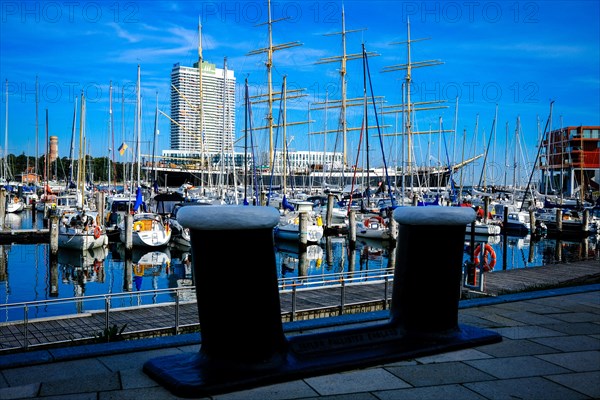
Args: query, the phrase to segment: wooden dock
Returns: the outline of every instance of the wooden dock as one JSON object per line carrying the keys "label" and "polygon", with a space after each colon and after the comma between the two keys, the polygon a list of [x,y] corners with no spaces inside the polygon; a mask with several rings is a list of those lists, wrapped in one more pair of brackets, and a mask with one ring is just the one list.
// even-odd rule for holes
{"label": "wooden dock", "polygon": [[[392,282],[375,284],[339,285],[332,287],[305,290],[297,289],[295,294],[291,291],[281,291],[280,297],[282,321],[328,317],[337,315],[381,310],[390,305]],[[0,323],[0,353],[13,351],[22,351],[27,340],[29,349],[71,345],[94,342],[106,337],[106,315],[104,310],[76,315],[28,321],[27,330],[22,322]],[[502,271],[484,274],[484,294],[472,290],[471,295],[487,296],[594,283],[600,283],[600,260],[588,260],[576,262]],[[119,329],[124,327],[123,338],[134,338],[175,334],[199,330],[197,307],[196,302],[179,304],[178,319],[176,319],[175,304],[138,307],[111,311],[109,325]],[[236,310],[232,310],[229,317],[235,318]]]}

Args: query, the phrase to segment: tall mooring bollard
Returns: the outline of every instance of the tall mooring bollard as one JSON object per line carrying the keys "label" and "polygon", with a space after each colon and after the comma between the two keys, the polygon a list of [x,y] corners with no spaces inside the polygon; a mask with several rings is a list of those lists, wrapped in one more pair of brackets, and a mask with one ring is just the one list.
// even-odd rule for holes
{"label": "tall mooring bollard", "polygon": [[406,334],[413,336],[457,334],[458,330],[458,305],[460,298],[460,288],[462,277],[462,262],[466,228],[475,218],[475,213],[471,208],[459,207],[400,207],[395,210],[394,218],[398,223],[397,256],[392,297],[391,322],[402,328]]}
{"label": "tall mooring bollard", "polygon": [[49,219],[50,223],[49,227],[50,243],[50,252],[51,256],[57,256],[59,248],[58,242],[59,232],[59,217],[56,213],[52,213]]}
{"label": "tall mooring bollard", "polygon": [[[308,329],[318,332],[287,337],[283,334],[272,230],[280,218],[276,208],[265,206],[213,206],[208,207],[184,207],[178,213],[178,222],[191,230],[192,258],[201,333],[201,347],[198,353],[170,355],[150,360],[143,365],[145,372],[176,395],[183,397],[201,397],[274,383],[454,350],[500,341],[502,336],[490,331],[458,324],[458,306],[461,278],[463,245],[466,225],[476,218],[471,208],[445,207],[402,207],[393,212],[399,228],[392,302],[388,321],[331,330]],[[229,257],[224,263],[222,254],[215,250],[225,243],[231,244],[236,250],[228,253]],[[437,251],[432,255],[431,245],[436,244]]]}

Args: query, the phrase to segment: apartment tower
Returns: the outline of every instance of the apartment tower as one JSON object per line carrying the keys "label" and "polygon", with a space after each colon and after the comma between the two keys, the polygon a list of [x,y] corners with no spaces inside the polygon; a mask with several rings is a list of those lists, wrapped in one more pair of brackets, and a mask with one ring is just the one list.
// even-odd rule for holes
{"label": "apartment tower", "polygon": [[[170,150],[164,152],[173,157],[198,159],[204,154],[204,159],[218,162],[221,154],[232,154],[234,137],[235,121],[235,80],[234,71],[226,68],[216,68],[215,64],[202,61],[202,68],[198,69],[198,62],[191,67],[174,64],[171,74],[171,101]],[[199,78],[200,69],[202,74],[201,82]]]}

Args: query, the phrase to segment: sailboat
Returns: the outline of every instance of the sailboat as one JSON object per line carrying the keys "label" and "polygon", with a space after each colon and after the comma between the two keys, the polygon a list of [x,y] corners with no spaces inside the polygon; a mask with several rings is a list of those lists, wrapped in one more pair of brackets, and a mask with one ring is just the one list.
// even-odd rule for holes
{"label": "sailboat", "polygon": [[[142,193],[141,182],[141,150],[140,146],[141,140],[141,110],[140,67],[138,64],[137,75],[136,125],[137,139],[136,137],[137,185],[134,205],[131,209],[129,199],[124,202],[126,209],[133,213],[133,220],[131,236],[133,247],[160,247],[165,246],[170,242],[172,231],[167,223],[165,223],[161,215],[157,213],[151,212],[145,209],[145,204]],[[120,242],[126,243],[127,239],[126,222],[126,218],[122,218],[118,225]],[[111,204],[111,211],[114,204],[114,200]]]}
{"label": "sailboat", "polygon": [[[363,121],[354,170],[353,185],[355,184],[356,176],[356,171],[358,167],[358,159],[361,149],[362,140],[364,135],[366,150],[366,161],[367,179],[365,183],[366,189],[360,200],[367,202],[361,205],[365,212],[357,213],[357,217],[355,223],[355,228],[356,236],[362,238],[387,240],[393,237],[387,221],[380,215],[371,210],[365,208],[371,200],[371,194],[369,186],[369,141],[368,110],[367,81],[372,90],[368,66],[367,53],[363,43],[363,69],[364,79],[363,96],[364,108]],[[394,208],[396,206],[394,198],[390,193],[391,207]],[[375,117],[377,121],[377,110],[375,110]],[[385,163],[385,154],[383,154],[384,165]],[[378,120],[376,126],[379,130]],[[374,102],[373,94],[371,93],[372,98]],[[388,187],[390,186],[388,178]]]}
{"label": "sailboat", "polygon": [[[85,165],[84,155],[85,113],[85,99],[82,93],[81,99],[80,138],[78,169],[77,178],[77,194],[63,197],[66,200],[72,199],[74,202],[64,206],[57,205],[57,209],[60,214],[60,221],[58,231],[58,244],[59,248],[66,248],[78,250],[89,250],[108,245],[108,238],[99,215],[97,211],[91,211],[84,206],[84,187]],[[61,199],[60,195],[57,200]]]}
{"label": "sailboat", "polygon": [[8,80],[6,80],[6,99],[5,132],[4,149],[2,171],[2,175],[0,179],[0,185],[4,186],[9,192],[6,201],[6,205],[5,209],[6,213],[19,213],[25,208],[25,204],[22,198],[11,192],[12,188],[10,181],[12,176],[8,163]]}

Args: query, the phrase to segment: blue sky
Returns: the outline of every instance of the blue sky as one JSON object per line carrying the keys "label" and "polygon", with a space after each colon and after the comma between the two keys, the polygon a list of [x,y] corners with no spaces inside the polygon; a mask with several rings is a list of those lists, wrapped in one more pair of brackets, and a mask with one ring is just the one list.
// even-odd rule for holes
{"label": "blue sky", "polygon": [[[483,138],[488,141],[497,109],[496,134],[489,160],[503,165],[517,147],[521,164],[534,162],[538,137],[544,126],[554,100],[552,127],[575,125],[600,125],[600,7],[598,1],[431,1],[308,1],[272,1],[272,19],[288,18],[273,24],[273,43],[278,44],[297,41],[302,45],[274,53],[273,88],[280,90],[283,75],[287,76],[288,88],[304,88],[306,96],[288,102],[288,121],[312,121],[287,131],[292,150],[332,149],[336,136],[306,134],[336,127],[336,110],[318,111],[307,112],[310,104],[325,100],[326,89],[330,100],[340,99],[339,64],[315,64],[320,58],[341,55],[341,36],[324,36],[341,30],[341,11],[344,6],[347,30],[361,30],[347,35],[347,53],[360,53],[363,42],[367,51],[379,54],[368,59],[373,95],[383,97],[387,105],[401,104],[404,72],[381,73],[384,67],[406,62],[406,46],[389,44],[406,40],[406,20],[410,17],[412,38],[430,38],[413,44],[412,61],[441,60],[443,65],[413,70],[413,101],[446,100],[446,108],[415,115],[415,129],[436,131],[441,117],[444,129],[457,128],[458,135],[420,135],[415,140],[415,158],[421,163],[456,160],[483,152]],[[247,56],[247,52],[267,46],[267,0],[251,1],[184,1],[50,2],[2,1],[0,27],[0,76],[2,80],[1,125],[5,129],[6,79],[9,93],[8,153],[33,155],[36,151],[35,116],[35,80],[39,78],[38,152],[45,152],[45,114],[48,109],[49,134],[59,136],[59,156],[69,156],[74,100],[83,90],[87,97],[86,128],[89,152],[94,156],[107,156],[111,140],[109,125],[109,85],[112,80],[115,147],[134,140],[135,83],[138,63],[140,67],[143,104],[142,153],[151,154],[156,97],[160,110],[169,114],[170,72],[174,62],[190,65],[197,60],[198,20],[202,22],[204,59],[222,68],[227,56],[227,68],[234,70],[237,81],[236,138],[244,128],[243,83],[248,78],[251,94],[263,93],[267,79],[263,56]],[[356,59],[348,63],[348,98],[363,96],[362,63]],[[169,119],[159,118],[158,151],[169,148]],[[388,114],[379,118],[383,134],[398,131],[396,119]],[[359,133],[349,133],[349,160],[355,160]],[[349,111],[349,127],[361,125],[360,106]],[[262,110],[255,104],[253,126],[264,125]],[[399,138],[386,137],[383,144],[387,150],[399,147]],[[381,164],[380,151],[372,150],[371,165]],[[519,144],[514,143],[517,117],[521,124]],[[398,163],[398,154],[386,153],[387,163]],[[378,144],[376,136],[370,136],[371,145]]]}

